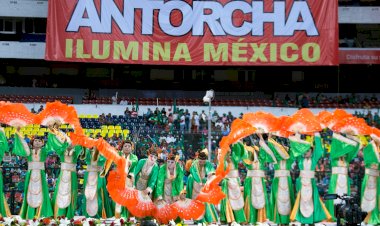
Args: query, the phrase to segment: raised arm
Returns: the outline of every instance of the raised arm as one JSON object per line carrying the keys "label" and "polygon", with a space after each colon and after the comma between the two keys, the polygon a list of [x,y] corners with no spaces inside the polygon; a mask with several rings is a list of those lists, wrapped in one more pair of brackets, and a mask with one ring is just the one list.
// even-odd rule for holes
{"label": "raised arm", "polygon": [[15,137],[13,150],[13,154],[24,157],[26,157],[30,155],[30,149],[28,145],[25,141],[22,135],[19,131],[19,129],[18,128],[15,134]]}

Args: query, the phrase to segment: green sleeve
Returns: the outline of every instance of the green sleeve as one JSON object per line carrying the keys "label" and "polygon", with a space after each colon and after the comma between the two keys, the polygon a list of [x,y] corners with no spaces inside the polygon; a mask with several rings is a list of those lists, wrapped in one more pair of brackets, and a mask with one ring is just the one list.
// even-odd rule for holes
{"label": "green sleeve", "polygon": [[130,158],[131,163],[130,170],[128,171],[133,172],[138,162],[138,159],[136,155],[132,154],[129,155],[131,155]]}
{"label": "green sleeve", "polygon": [[[360,144],[357,142],[344,137],[338,134],[334,134],[332,139],[330,152],[330,156],[332,159],[341,157],[350,153],[353,153],[349,156],[353,159],[354,157],[359,150]],[[352,159],[348,161],[349,163]]]}
{"label": "green sleeve", "polygon": [[191,167],[190,168],[190,173],[192,176],[195,182],[200,183],[202,182],[197,168],[198,162],[198,160],[197,160],[193,162]]}
{"label": "green sleeve", "polygon": [[48,135],[47,147],[49,151],[52,150],[53,150],[59,155],[63,155],[66,150],[69,146],[69,143],[67,142],[66,141],[62,143],[56,136],[50,133]]}
{"label": "green sleeve", "polygon": [[9,148],[8,141],[3,131],[1,129],[0,131],[0,150],[1,160],[2,158],[4,153],[9,151]]}
{"label": "green sleeve", "polygon": [[321,157],[323,156],[324,152],[324,151],[321,138],[318,134],[317,136],[314,136],[314,146],[315,144],[314,150],[312,156],[312,160],[314,164],[315,167]]}
{"label": "green sleeve", "polygon": [[376,149],[374,141],[372,141],[363,149],[364,161],[365,165],[368,166],[372,164],[376,164],[380,163],[379,154]]}
{"label": "green sleeve", "polygon": [[306,143],[300,142],[296,140],[292,139],[289,139],[290,143],[290,151],[295,158],[304,154],[311,148],[311,144],[310,143]]}
{"label": "green sleeve", "polygon": [[358,143],[355,148],[354,151],[350,152],[347,154],[347,158],[346,158],[348,163],[350,162],[355,158],[356,158],[357,155],[360,150],[360,143]]}
{"label": "green sleeve", "polygon": [[183,190],[184,184],[183,180],[184,176],[184,171],[182,167],[177,163],[176,164],[176,178],[174,182],[174,186],[175,188],[173,196],[179,196],[181,191]]}
{"label": "green sleeve", "polygon": [[146,159],[143,159],[139,161],[138,162],[133,172],[134,172],[134,177],[136,178],[139,173],[143,167],[146,161]]}
{"label": "green sleeve", "polygon": [[150,177],[148,181],[148,186],[146,186],[152,189],[152,191],[153,191],[156,185],[157,180],[159,171],[159,168],[157,164],[155,164],[152,170]]}
{"label": "green sleeve", "polygon": [[[23,142],[16,133],[14,141],[13,154],[24,157],[27,157],[28,156],[27,152],[24,147]],[[29,148],[28,146],[27,148]]]}
{"label": "green sleeve", "polygon": [[213,165],[210,161],[206,161],[205,168],[206,176],[211,175],[209,174],[213,174],[215,173],[215,169]]}
{"label": "green sleeve", "polygon": [[166,165],[168,164],[164,164],[160,167],[157,180],[157,184],[156,188],[154,192],[155,192],[155,198],[159,198],[161,196],[162,199],[163,197],[164,185],[166,174]]}
{"label": "green sleeve", "polygon": [[85,153],[85,149],[78,145],[77,144],[74,148],[74,152],[75,154],[74,153],[76,160],[84,151]]}
{"label": "green sleeve", "polygon": [[238,143],[237,143],[232,146],[231,153],[232,160],[236,168],[238,164],[243,156],[244,152],[244,147],[240,142]]}

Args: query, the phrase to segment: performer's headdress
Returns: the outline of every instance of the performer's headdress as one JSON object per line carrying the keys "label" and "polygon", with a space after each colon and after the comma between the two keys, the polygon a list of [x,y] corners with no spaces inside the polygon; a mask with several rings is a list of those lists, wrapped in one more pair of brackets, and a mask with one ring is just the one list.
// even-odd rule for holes
{"label": "performer's headdress", "polygon": [[207,160],[208,158],[208,150],[206,149],[204,149],[199,153],[198,158],[198,159],[203,160]]}
{"label": "performer's headdress", "polygon": [[158,153],[156,148],[151,148],[149,151],[149,155],[154,155],[158,157]]}
{"label": "performer's headdress", "polygon": [[175,160],[176,158],[176,156],[172,154],[169,154],[167,158],[167,160]]}
{"label": "performer's headdress", "polygon": [[124,144],[129,143],[131,146],[133,151],[134,149],[134,144],[131,140],[127,139],[122,141],[121,142],[119,146],[119,150],[123,150],[122,149],[124,145]]}

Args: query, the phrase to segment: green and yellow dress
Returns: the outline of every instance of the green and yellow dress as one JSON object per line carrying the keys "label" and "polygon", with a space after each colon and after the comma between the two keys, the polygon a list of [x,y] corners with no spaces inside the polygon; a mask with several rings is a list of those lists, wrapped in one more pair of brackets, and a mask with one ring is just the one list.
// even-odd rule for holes
{"label": "green and yellow dress", "polygon": [[[331,220],[331,216],[319,195],[315,179],[315,169],[319,159],[323,156],[324,152],[320,135],[314,135],[314,147],[312,147],[312,143],[295,137],[290,137],[290,150],[295,158],[296,156],[300,170],[300,174],[297,179],[296,186],[297,192],[296,200],[291,213],[290,220],[292,221],[296,220],[302,224],[312,224],[326,220]],[[310,157],[302,157],[307,152],[312,148],[314,149]]]}
{"label": "green and yellow dress", "polygon": [[102,218],[110,218],[113,216],[112,203],[109,197],[106,185],[106,178],[100,175],[103,170],[104,170],[107,159],[101,155],[100,155],[98,150],[95,148],[93,149],[87,149],[84,157],[87,167],[86,171],[84,175],[84,193],[85,195],[84,204],[82,208],[85,217]]}
{"label": "green and yellow dress", "polygon": [[[123,154],[122,156],[126,159],[125,172],[127,176],[132,176],[133,178],[135,168],[138,162],[138,160],[137,156],[131,153],[127,156],[126,156]],[[118,217],[120,216],[125,218],[129,218],[130,216],[129,212],[127,208],[118,204],[116,204],[115,207],[115,216]],[[126,182],[125,187],[131,188],[135,187],[133,185],[133,180],[129,178],[126,178]]]}
{"label": "green and yellow dress", "polygon": [[27,157],[28,163],[28,170],[25,176],[24,198],[20,213],[21,218],[26,219],[30,219],[44,217],[53,217],[53,211],[49,194],[45,170],[45,161],[47,157],[49,149],[49,145],[52,141],[53,137],[49,135],[48,142],[45,146],[40,149],[29,148],[23,137],[19,133],[15,137],[15,141],[13,150],[13,154],[18,155],[23,157]]}
{"label": "green and yellow dress", "polygon": [[290,216],[291,210],[294,204],[294,192],[292,180],[290,173],[291,167],[294,161],[293,157],[287,153],[287,148],[275,141],[274,139],[270,138],[268,141],[268,146],[273,152],[276,158],[277,162],[274,166],[275,171],[271,189],[270,199],[271,207],[272,212],[270,220],[275,223],[280,224],[290,224]]}
{"label": "green and yellow dress", "polygon": [[156,162],[152,165],[148,165],[148,159],[142,159],[140,160],[139,160],[134,170],[135,186],[136,189],[141,191],[147,189],[150,191],[151,196],[152,196],[156,185],[159,169],[159,167]]}
{"label": "green and yellow dress", "polygon": [[[3,177],[1,173],[0,174],[0,204],[1,202],[0,209],[0,217],[10,217],[11,215],[8,204],[5,198],[3,190]],[[0,127],[0,163],[2,162],[4,155],[4,153],[9,151],[9,148],[7,139],[4,132],[3,128]]]}
{"label": "green and yellow dress", "polygon": [[252,224],[256,224],[258,222],[265,222],[268,218],[271,219],[270,203],[269,203],[267,191],[265,181],[265,169],[266,171],[265,163],[270,162],[274,162],[276,161],[273,153],[265,143],[264,141],[260,141],[260,148],[254,147],[244,146],[244,151],[243,162],[247,169],[247,174],[246,178],[244,182],[244,208],[248,223]]}
{"label": "green and yellow dress", "polygon": [[183,184],[184,172],[181,166],[177,163],[175,163],[175,165],[174,174],[170,174],[170,172],[168,168],[167,167],[167,162],[160,167],[160,168],[157,181],[157,185],[155,191],[154,197],[158,200],[164,200],[167,204],[171,204],[179,199],[180,194],[183,189]]}
{"label": "green and yellow dress", "polygon": [[[330,194],[336,194],[341,195],[345,194],[350,195],[350,181],[348,175],[348,170],[349,164],[356,156],[359,151],[360,147],[360,143],[345,137],[339,134],[334,133],[332,137],[331,147],[330,152],[332,171],[328,192]],[[340,200],[326,200],[326,206],[334,220],[335,212],[334,203],[339,203]]]}
{"label": "green and yellow dress", "polygon": [[244,153],[244,147],[241,143],[237,143],[232,146],[231,154],[230,158],[231,160],[229,163],[225,160],[225,166],[226,168],[228,163],[230,167],[230,171],[222,181],[222,191],[226,194],[226,198],[221,201],[220,208],[220,221],[223,222],[231,223],[233,222],[242,223],[247,221],[244,211],[244,201],[243,194],[240,188],[241,184],[238,169],[238,165]]}
{"label": "green and yellow dress", "polygon": [[380,163],[379,150],[379,146],[376,145],[375,141],[371,141],[363,150],[365,167],[365,173],[364,178],[362,183],[361,194],[361,207],[362,211],[369,213],[368,214],[364,221],[365,223],[373,225],[380,225],[380,191],[379,168]]}
{"label": "green and yellow dress", "polygon": [[83,149],[81,146],[71,146],[71,142],[66,136],[66,140],[62,142],[61,138],[55,135],[49,134],[49,136],[52,141],[50,144],[52,149],[57,153],[59,157],[61,162],[60,173],[56,183],[56,185],[52,200],[54,212],[54,218],[60,217],[64,216],[71,220],[75,215],[76,205],[77,204],[78,186],[77,173],[76,169],[78,157],[82,153]]}
{"label": "green and yellow dress", "polygon": [[[188,178],[186,189],[187,194],[186,195],[187,198],[195,200],[196,198],[207,181],[211,179],[215,174],[215,170],[211,162],[206,160],[205,164],[202,168],[199,164],[199,160],[195,160],[192,164],[190,168],[190,174]],[[214,222],[218,222],[218,216],[214,205],[209,203],[205,203],[205,213],[203,218],[198,222],[206,222],[210,223]]]}

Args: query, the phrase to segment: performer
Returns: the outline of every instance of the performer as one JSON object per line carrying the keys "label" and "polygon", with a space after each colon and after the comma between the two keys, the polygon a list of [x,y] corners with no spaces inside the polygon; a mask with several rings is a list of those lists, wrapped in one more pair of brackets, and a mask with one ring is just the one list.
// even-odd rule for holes
{"label": "performer", "polygon": [[[120,144],[121,149],[121,153],[122,155],[126,160],[125,172],[127,176],[126,181],[125,187],[131,188],[135,187],[133,185],[133,173],[136,166],[138,162],[138,160],[137,156],[132,153],[134,148],[134,146],[133,142],[127,139]],[[127,208],[116,203],[115,208],[115,217],[118,218],[122,217],[127,218],[129,217],[129,212]]]}
{"label": "performer", "polygon": [[164,200],[167,204],[171,204],[179,199],[180,194],[183,189],[183,184],[184,172],[182,168],[176,160],[176,156],[171,153],[168,157],[167,162],[161,166],[158,175],[157,186],[155,190],[155,198],[158,200]]}
{"label": "performer", "polygon": [[[190,168],[190,174],[188,178],[186,189],[187,189],[187,198],[195,200],[201,190],[206,183],[206,182],[212,180],[215,175],[215,171],[214,167],[211,162],[207,160],[208,156],[208,152],[206,148],[198,154],[198,159],[193,161],[192,165]],[[214,205],[208,203],[204,203],[206,211],[204,217],[200,222],[214,223],[218,221],[218,216]]]}
{"label": "performer", "polygon": [[155,148],[151,148],[148,154],[148,158],[139,160],[135,168],[134,173],[135,185],[136,189],[142,191],[147,195],[152,196],[154,190],[156,185],[159,170],[159,166],[157,164],[158,154],[156,149]]}
{"label": "performer", "polygon": [[[11,215],[8,204],[5,198],[3,190],[3,177],[1,173],[0,174],[0,204],[0,217],[10,217]],[[0,128],[0,163],[1,163],[3,159],[4,153],[9,151],[8,141],[5,135],[4,129],[1,126]]]}
{"label": "performer", "polygon": [[289,137],[290,143],[290,150],[294,157],[298,157],[298,163],[300,170],[300,175],[297,179],[297,197],[289,219],[292,221],[296,220],[302,224],[312,224],[326,220],[331,220],[331,216],[320,197],[318,191],[315,180],[315,169],[319,159],[322,157],[324,152],[320,135],[317,132],[314,136],[310,138],[315,140],[310,142],[301,139],[299,134]]}
{"label": "performer", "polygon": [[371,134],[373,140],[363,149],[365,168],[365,173],[364,178],[362,183],[361,194],[361,210],[368,213],[364,221],[367,224],[376,225],[380,225],[380,215],[379,211],[380,207],[380,192],[379,167],[380,159],[379,154],[380,138]]}
{"label": "performer", "polygon": [[[331,162],[332,170],[332,174],[330,180],[328,193],[341,195],[345,194],[350,195],[350,181],[348,177],[348,171],[349,163],[355,158],[361,147],[360,140],[355,137],[347,135],[346,137],[334,132],[332,137],[330,153]],[[334,220],[335,218],[335,211],[334,204],[340,203],[340,200],[326,200],[326,206]]]}
{"label": "performer", "polygon": [[240,142],[233,145],[230,154],[226,154],[225,167],[230,166],[230,170],[226,177],[222,181],[222,191],[226,194],[226,198],[221,201],[220,208],[220,218],[221,222],[233,223],[232,222],[242,223],[247,221],[244,211],[244,200],[242,192],[240,188],[241,184],[238,169],[238,165],[244,153],[244,146]]}
{"label": "performer", "polygon": [[112,205],[107,189],[105,176],[110,168],[111,164],[106,164],[109,162],[101,155],[100,155],[98,150],[95,147],[91,149],[86,149],[85,153],[86,154],[82,156],[86,163],[87,169],[84,175],[84,188],[85,194],[84,205],[82,206],[83,212],[86,217],[103,218],[103,219],[113,217]]}
{"label": "performer", "polygon": [[60,159],[61,163],[60,172],[55,188],[54,194],[52,200],[54,211],[54,218],[63,216],[69,218],[67,219],[72,219],[75,215],[77,200],[78,189],[77,174],[76,170],[77,162],[79,156],[83,150],[81,146],[72,146],[70,138],[63,132],[59,130],[59,124],[56,124],[50,127],[50,129],[53,134],[49,134],[50,143],[51,149],[55,151],[58,155]]}
{"label": "performer", "polygon": [[243,162],[247,169],[247,176],[244,182],[244,194],[245,206],[244,210],[247,218],[248,223],[253,224],[257,222],[265,222],[269,218],[270,210],[270,206],[268,201],[268,197],[265,182],[265,162],[275,162],[275,158],[272,152],[266,144],[260,132],[258,135],[260,139],[260,150],[257,146],[254,147],[244,146],[245,152],[244,150]]}
{"label": "performer", "polygon": [[44,147],[44,138],[35,136],[31,141],[31,150],[25,141],[23,135],[19,132],[19,128],[17,128],[13,152],[16,155],[28,158],[28,170],[25,176],[24,198],[20,213],[21,218],[26,219],[30,219],[44,217],[53,217],[53,211],[49,194],[45,171],[45,162],[48,152],[48,148],[49,144],[53,138],[49,136],[48,144]]}
{"label": "performer", "polygon": [[294,194],[293,185],[290,173],[292,162],[293,164],[293,159],[288,153],[288,147],[281,144],[271,137],[270,133],[268,136],[268,146],[273,152],[276,158],[277,162],[274,166],[275,171],[274,176],[272,183],[270,198],[271,208],[272,214],[270,214],[271,218],[270,220],[275,223],[279,225],[288,225],[290,222],[290,215],[291,209],[294,203]]}

